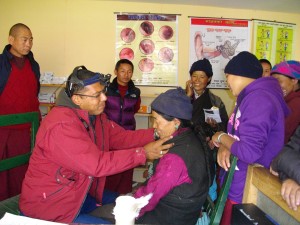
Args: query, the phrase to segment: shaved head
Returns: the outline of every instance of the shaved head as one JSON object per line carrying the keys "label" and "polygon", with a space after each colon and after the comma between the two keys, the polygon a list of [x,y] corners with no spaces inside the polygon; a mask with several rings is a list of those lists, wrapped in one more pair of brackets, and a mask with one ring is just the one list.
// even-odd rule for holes
{"label": "shaved head", "polygon": [[16,36],[18,32],[21,28],[26,29],[30,31],[30,28],[24,24],[20,23],[16,23],[18,24],[13,25],[10,30],[9,32],[9,36],[13,36],[14,37]]}
{"label": "shaved head", "polygon": [[33,39],[31,31],[27,25],[20,23],[18,23],[14,25],[10,28],[8,40],[10,45],[11,45],[10,49],[10,53],[17,57],[22,57],[28,54],[31,50],[33,43]]}

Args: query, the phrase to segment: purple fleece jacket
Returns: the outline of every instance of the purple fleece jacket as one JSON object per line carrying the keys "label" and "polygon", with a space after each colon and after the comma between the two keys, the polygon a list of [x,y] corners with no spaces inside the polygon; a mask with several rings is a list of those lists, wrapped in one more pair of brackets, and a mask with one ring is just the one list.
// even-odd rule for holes
{"label": "purple fleece jacket", "polygon": [[238,203],[242,202],[244,186],[246,178],[247,170],[249,164],[257,163],[262,165],[268,169],[273,158],[277,155],[284,145],[284,124],[285,116],[289,115],[289,110],[284,100],[282,91],[277,80],[272,77],[264,77],[256,80],[251,83],[241,91],[237,98],[236,106],[229,120],[227,130],[229,134],[237,140],[231,147],[231,153],[239,158],[236,169],[229,193],[228,198]]}

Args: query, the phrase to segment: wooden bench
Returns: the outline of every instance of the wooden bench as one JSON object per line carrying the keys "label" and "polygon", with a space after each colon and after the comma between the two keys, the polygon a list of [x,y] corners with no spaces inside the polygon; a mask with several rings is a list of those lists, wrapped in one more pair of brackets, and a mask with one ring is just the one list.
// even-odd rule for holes
{"label": "wooden bench", "polygon": [[266,213],[268,214],[280,224],[299,225],[300,221],[300,208],[296,211],[289,208],[287,204],[283,199],[281,195],[281,182],[278,177],[271,174],[266,168],[259,166],[251,165],[248,169],[247,178],[245,187],[244,192],[243,203],[252,203],[256,205]]}

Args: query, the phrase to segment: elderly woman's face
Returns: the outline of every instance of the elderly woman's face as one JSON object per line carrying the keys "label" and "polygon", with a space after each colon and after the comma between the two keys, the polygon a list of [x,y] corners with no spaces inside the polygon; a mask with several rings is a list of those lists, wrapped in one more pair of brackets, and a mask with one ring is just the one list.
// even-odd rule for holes
{"label": "elderly woman's face", "polygon": [[286,76],[279,74],[272,74],[272,76],[278,80],[279,84],[280,85],[283,92],[283,95],[286,96],[292,92],[293,92],[298,81],[296,79],[292,79]]}
{"label": "elderly woman's face", "polygon": [[[176,120],[168,121],[165,119],[160,115],[154,111],[152,112],[153,122],[153,129],[154,127],[159,137],[162,138],[172,135],[176,130],[175,125],[176,127]],[[178,124],[178,121],[177,122]]]}

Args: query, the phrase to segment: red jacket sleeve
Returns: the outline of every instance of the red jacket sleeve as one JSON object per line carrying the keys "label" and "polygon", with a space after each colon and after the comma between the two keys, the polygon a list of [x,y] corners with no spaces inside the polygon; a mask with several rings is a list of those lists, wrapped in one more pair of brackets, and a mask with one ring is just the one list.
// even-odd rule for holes
{"label": "red jacket sleeve", "polygon": [[[45,145],[40,147],[45,150],[44,154],[47,154],[48,158],[60,166],[78,173],[98,177],[114,174],[137,166],[146,162],[146,155],[144,149],[141,147],[123,148],[125,150],[115,151],[109,151],[105,147],[103,150],[90,140],[91,138],[84,128],[78,130],[78,124],[70,122],[71,123],[60,123],[51,128],[51,132],[46,132],[42,142],[36,144]],[[97,144],[101,146],[102,142]]]}
{"label": "red jacket sleeve", "polygon": [[106,132],[109,132],[109,149],[111,150],[128,149],[126,148],[142,147],[149,143],[150,142],[154,141],[154,130],[153,128],[147,129],[134,130],[134,131],[130,130],[126,130],[120,126],[116,123],[107,119],[105,123],[106,123],[104,127],[105,127]]}

